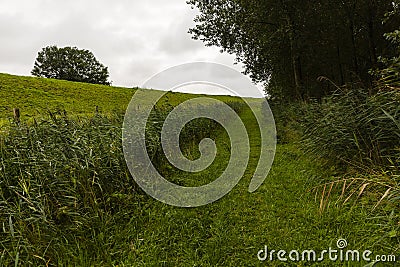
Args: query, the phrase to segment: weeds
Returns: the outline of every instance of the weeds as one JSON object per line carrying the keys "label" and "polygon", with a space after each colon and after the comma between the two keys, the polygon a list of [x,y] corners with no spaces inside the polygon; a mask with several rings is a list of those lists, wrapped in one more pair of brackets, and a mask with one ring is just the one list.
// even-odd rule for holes
{"label": "weeds", "polygon": [[[47,255],[57,255],[59,251],[56,245],[64,238],[66,232],[72,232],[80,236],[84,236],[93,218],[102,218],[105,214],[113,212],[113,206],[109,201],[118,192],[119,196],[136,194],[137,190],[128,173],[121,150],[120,129],[117,125],[121,119],[98,116],[89,119],[71,120],[61,114],[49,113],[49,119],[41,121],[31,126],[21,124],[8,128],[8,134],[0,136],[0,152],[1,156],[0,169],[0,206],[2,233],[5,237],[0,244],[9,257],[14,258],[18,257],[20,262],[28,263],[36,258],[48,259]],[[43,254],[37,254],[40,250]]]}
{"label": "weeds", "polygon": [[390,167],[399,168],[399,155],[398,150],[400,146],[400,130],[399,126],[400,118],[400,99],[398,93],[394,91],[388,92],[384,92],[371,96],[364,90],[359,89],[340,92],[326,99],[325,103],[315,107],[307,114],[305,127],[306,131],[303,141],[308,151],[331,162],[354,167],[359,170],[365,172],[374,168]]}
{"label": "weeds", "polygon": [[[107,116],[99,114],[91,117],[69,118],[65,112],[49,112],[47,118],[36,121],[32,124],[16,123],[8,128],[6,134],[0,135],[0,250],[3,254],[1,261],[4,266],[13,263],[22,265],[55,264],[54,260],[62,258],[66,245],[79,243],[83,240],[91,245],[90,237],[102,233],[102,227],[117,214],[125,213],[145,197],[132,178],[126,165],[122,149],[122,115]],[[150,157],[157,168],[166,169],[159,137],[163,121],[172,107],[154,109],[148,122],[147,137],[147,149]],[[181,135],[182,144],[191,144],[216,130],[216,122],[209,120],[199,120],[185,128]],[[244,106],[231,103],[232,107],[238,110]],[[98,253],[89,249],[84,253]],[[104,261],[110,260],[108,255],[104,255]],[[184,146],[190,150],[189,145]]]}

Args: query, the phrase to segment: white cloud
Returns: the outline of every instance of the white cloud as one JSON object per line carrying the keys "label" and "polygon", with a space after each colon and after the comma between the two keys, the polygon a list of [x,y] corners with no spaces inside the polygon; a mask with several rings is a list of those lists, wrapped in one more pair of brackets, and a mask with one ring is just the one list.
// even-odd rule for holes
{"label": "white cloud", "polygon": [[203,43],[192,39],[188,32],[189,28],[194,26],[193,18],[196,16],[197,12],[193,10],[189,10],[184,12],[184,16],[180,16],[169,25],[169,30],[164,33],[159,43],[159,50],[165,53],[175,55],[192,54],[197,52],[200,50],[204,52],[204,48],[205,48]]}

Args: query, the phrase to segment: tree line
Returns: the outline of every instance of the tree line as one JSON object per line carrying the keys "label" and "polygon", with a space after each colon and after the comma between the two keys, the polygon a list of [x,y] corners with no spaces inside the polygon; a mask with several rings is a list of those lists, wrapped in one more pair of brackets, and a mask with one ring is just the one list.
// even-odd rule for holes
{"label": "tree line", "polygon": [[202,40],[208,46],[218,46],[223,51],[236,55],[238,61],[244,64],[246,73],[256,82],[266,82],[266,90],[271,98],[293,100],[315,98],[319,99],[335,91],[335,85],[340,86],[346,84],[361,84],[366,87],[372,84],[371,70],[382,67],[381,57],[390,58],[397,55],[396,46],[383,34],[395,31],[400,26],[399,4],[390,0],[333,0],[329,1],[263,0],[191,0],[187,3],[200,10],[200,14],[195,18],[196,26],[189,30],[194,39]]}

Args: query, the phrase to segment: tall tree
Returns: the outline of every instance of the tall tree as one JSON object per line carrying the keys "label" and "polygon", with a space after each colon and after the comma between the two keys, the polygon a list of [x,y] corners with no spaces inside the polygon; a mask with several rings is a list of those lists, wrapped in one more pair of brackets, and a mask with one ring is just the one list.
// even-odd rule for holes
{"label": "tall tree", "polygon": [[238,61],[244,63],[246,73],[250,75],[254,81],[264,82],[268,85],[267,90],[272,97],[290,99],[320,98],[335,89],[331,85],[318,82],[318,77],[324,76],[338,84],[357,81],[366,84],[370,84],[369,70],[379,64],[377,58],[384,53],[391,53],[389,42],[383,37],[383,33],[391,31],[400,25],[393,24],[381,24],[385,13],[393,9],[392,0],[333,0],[329,1],[265,0],[217,0],[213,1],[195,0],[189,0],[188,3],[199,10],[200,14],[195,18],[196,26],[189,30],[194,39],[202,40],[208,46],[219,46],[221,50],[236,55]]}
{"label": "tall tree", "polygon": [[39,52],[32,71],[31,74],[35,76],[42,77],[59,79],[80,82],[109,85],[112,84],[108,81],[109,75],[108,68],[101,64],[89,50],[81,50],[75,47],[69,47],[59,48],[56,46],[49,46],[44,48]]}

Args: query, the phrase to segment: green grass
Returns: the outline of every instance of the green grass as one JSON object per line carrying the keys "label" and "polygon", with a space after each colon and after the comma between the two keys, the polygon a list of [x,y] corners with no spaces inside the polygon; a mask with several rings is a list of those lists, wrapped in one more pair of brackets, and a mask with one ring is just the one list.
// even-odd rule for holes
{"label": "green grass", "polygon": [[[21,109],[21,118],[25,119],[37,116],[46,113],[46,111],[65,110],[69,113],[75,115],[90,115],[94,113],[96,105],[100,112],[105,114],[114,113],[124,113],[130,101],[136,90],[135,89],[91,84],[33,77],[24,77],[0,73],[0,125],[9,119],[13,116],[13,108],[17,108]],[[169,92],[168,95],[168,100],[171,105],[175,105],[196,95]],[[224,101],[232,101],[234,98],[226,96],[211,96]]]}
{"label": "green grass", "polygon": [[51,110],[64,109],[73,114],[92,114],[95,110],[95,106],[99,106],[100,110],[104,112],[120,111],[125,111],[128,104],[135,91],[132,89],[79,83],[49,79],[16,76],[5,74],[0,74],[0,118],[7,118],[12,117],[12,108],[21,108],[22,118],[34,116],[47,109]]}
{"label": "green grass", "polygon": [[[28,107],[34,103],[42,103],[43,108],[55,109],[60,102],[73,118],[57,115],[35,124],[12,126],[0,139],[0,266],[157,266],[364,266],[356,263],[325,262],[313,264],[305,263],[258,262],[257,253],[266,245],[271,249],[298,250],[335,248],[338,238],[346,238],[350,249],[371,250],[376,254],[400,254],[398,203],[385,203],[372,212],[375,201],[372,196],[366,196],[357,201],[334,201],[340,197],[340,190],[333,191],[323,213],[320,208],[320,189],[315,196],[312,188],[333,179],[334,171],[303,153],[298,144],[278,145],[274,164],[265,182],[256,192],[251,194],[247,190],[259,157],[260,143],[259,129],[248,109],[241,109],[240,114],[250,136],[251,152],[249,165],[242,180],[227,196],[209,205],[191,209],[168,206],[149,197],[137,187],[128,173],[120,144],[121,116],[134,91],[130,89],[107,87],[51,80],[0,75],[2,100],[9,108],[1,115],[6,119],[13,105],[26,104],[20,107],[25,114],[36,115],[35,110]],[[165,167],[161,159],[158,166],[174,181],[195,185],[207,183],[225,168],[230,152],[226,133],[217,128],[206,130],[191,141],[190,133],[185,137],[187,153],[194,157],[198,156],[197,143],[202,134],[211,134],[218,146],[218,156],[212,167],[196,175],[190,175]],[[172,106],[195,96],[175,93],[169,94],[168,101]],[[74,115],[86,116],[94,112],[92,105],[99,105],[108,116],[97,115],[76,119]],[[80,105],[91,99],[91,88],[96,90],[95,100],[85,107]],[[84,93],[78,98],[72,93],[83,88]],[[20,92],[10,95],[12,88],[22,88]],[[30,99],[25,97],[28,92],[35,92]],[[198,133],[200,121],[193,124]],[[28,100],[13,99],[14,94]],[[236,101],[229,97],[219,97],[227,101]],[[42,100],[47,89],[48,101]],[[109,115],[114,109],[117,115]]]}
{"label": "green grass", "polygon": [[[322,214],[319,210],[319,204],[310,193],[310,189],[316,181],[330,175],[330,171],[310,160],[294,145],[278,145],[276,159],[270,174],[262,187],[252,195],[246,191],[257,161],[257,134],[251,136],[252,144],[252,159],[244,177],[238,186],[224,198],[208,206],[192,209],[175,208],[150,199],[145,213],[133,214],[129,224],[121,230],[122,243],[127,245],[120,249],[122,256],[111,263],[120,266],[279,266],[284,264],[277,261],[261,263],[257,258],[257,252],[266,245],[271,249],[299,250],[312,249],[319,251],[329,247],[335,248],[338,238],[345,238],[349,244],[349,249],[370,249],[376,253],[389,254],[400,247],[394,247],[398,239],[386,237],[378,242],[370,237],[370,233],[384,234],[379,225],[379,219],[374,219],[368,207],[332,205]],[[316,264],[314,266],[347,266],[340,263],[325,262]],[[248,124],[250,134],[258,130]],[[248,114],[244,114],[243,120],[252,121]],[[365,266],[362,264],[352,263],[348,266]],[[303,262],[296,266],[309,266]],[[139,217],[140,223],[136,222]]]}

